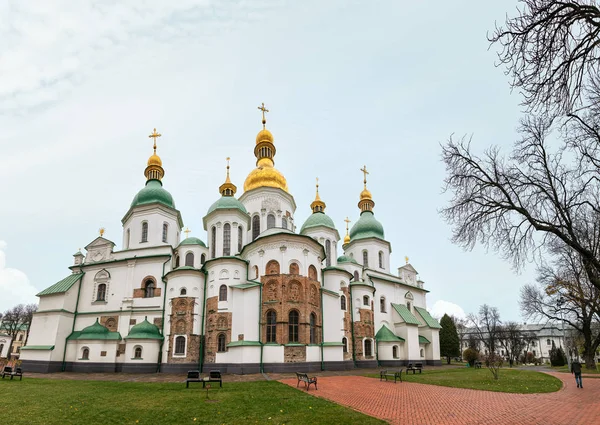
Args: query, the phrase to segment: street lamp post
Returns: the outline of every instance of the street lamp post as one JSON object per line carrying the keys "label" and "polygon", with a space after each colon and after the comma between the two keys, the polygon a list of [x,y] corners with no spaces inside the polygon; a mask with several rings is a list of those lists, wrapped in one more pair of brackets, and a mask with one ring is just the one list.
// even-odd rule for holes
{"label": "street lamp post", "polygon": [[[565,354],[567,358],[568,367],[569,373],[571,370],[571,360],[570,351],[567,345],[567,341],[565,332],[564,321],[564,313],[562,309],[562,307],[560,311],[561,313],[562,331],[563,333],[562,338],[565,343],[565,350],[566,350]],[[560,307],[565,303],[564,298],[560,297],[557,303],[560,309]]]}

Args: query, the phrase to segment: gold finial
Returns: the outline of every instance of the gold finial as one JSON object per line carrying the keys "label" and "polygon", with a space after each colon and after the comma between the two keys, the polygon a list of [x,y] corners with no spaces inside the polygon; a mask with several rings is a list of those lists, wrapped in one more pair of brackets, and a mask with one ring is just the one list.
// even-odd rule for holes
{"label": "gold finial", "polygon": [[345,220],[344,220],[346,223],[346,234],[344,238],[344,244],[346,244],[350,242],[349,229],[349,224],[351,221],[347,216]]}
{"label": "gold finial", "polygon": [[226,158],[227,164],[226,168],[227,172],[226,181],[229,182],[230,180],[229,174],[230,166],[230,157],[228,157]]}
{"label": "gold finial", "polygon": [[266,118],[265,113],[270,112],[269,110],[265,108],[265,105],[263,101],[262,104],[262,105],[257,108],[262,111],[262,119],[263,129],[265,129],[266,123]]}
{"label": "gold finial", "polygon": [[405,256],[405,260],[406,264],[409,264],[409,257],[407,256]]}
{"label": "gold finial", "polygon": [[156,144],[156,140],[157,138],[163,136],[157,132],[155,127],[152,134],[147,137],[155,139],[154,140],[153,148],[154,150],[154,154],[156,154],[156,148],[157,148]]}
{"label": "gold finial", "polygon": [[316,181],[316,194],[315,199],[311,204],[311,208],[313,211],[313,213],[322,212],[324,212],[326,206],[325,202],[322,201],[319,195],[319,186],[318,182],[319,180],[317,176]]}
{"label": "gold finial", "polygon": [[103,236],[105,232],[105,228],[103,227],[102,226],[99,230],[100,237],[104,237]]}
{"label": "gold finial", "polygon": [[363,184],[364,182],[364,188],[360,195],[360,199],[358,205],[362,212],[368,211],[372,211],[375,203],[372,199],[371,192],[367,188],[367,176],[369,173],[367,169],[365,164],[360,170],[364,175]]}
{"label": "gold finial", "polygon": [[219,188],[219,192],[220,192],[222,196],[232,196],[236,193],[237,187],[231,182],[229,174],[230,166],[229,161],[230,163],[230,157],[225,158],[227,162],[226,171],[226,180]]}
{"label": "gold finial", "polygon": [[190,232],[189,228],[186,227],[186,230],[183,232],[186,234],[186,238],[188,238],[189,234],[191,231]]}

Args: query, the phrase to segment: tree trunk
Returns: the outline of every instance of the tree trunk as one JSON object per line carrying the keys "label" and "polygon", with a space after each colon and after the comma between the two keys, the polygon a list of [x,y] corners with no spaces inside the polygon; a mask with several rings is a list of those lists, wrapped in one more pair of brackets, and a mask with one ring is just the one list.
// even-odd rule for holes
{"label": "tree trunk", "polygon": [[451,361],[451,357],[449,356],[447,356],[447,364],[450,365]]}
{"label": "tree trunk", "polygon": [[585,369],[594,370],[596,370],[595,356],[595,352],[585,352],[583,358],[584,356],[585,366],[586,364]]}

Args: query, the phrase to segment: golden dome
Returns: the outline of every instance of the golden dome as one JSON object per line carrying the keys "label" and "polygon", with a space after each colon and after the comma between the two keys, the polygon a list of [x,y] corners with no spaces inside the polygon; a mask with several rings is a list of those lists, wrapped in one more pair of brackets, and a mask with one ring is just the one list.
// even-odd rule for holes
{"label": "golden dome", "polygon": [[154,165],[158,166],[162,166],[162,161],[160,157],[154,153],[148,160],[147,165],[149,166]]}
{"label": "golden dome", "polygon": [[350,234],[346,234],[344,238],[344,244],[345,244],[349,243],[351,239],[349,235]]}
{"label": "golden dome", "polygon": [[372,197],[371,192],[367,189],[365,188],[360,194],[360,198],[361,200],[368,199],[372,199]]}
{"label": "golden dome", "polygon": [[272,162],[265,157],[258,162],[257,167],[249,173],[244,183],[244,191],[248,191],[260,187],[268,187],[279,188],[287,192],[288,192],[288,186],[285,177],[273,166]]}
{"label": "golden dome", "polygon": [[260,144],[259,143],[264,141],[272,143],[275,141],[271,132],[265,128],[264,128],[257,134],[256,139],[256,144]]}

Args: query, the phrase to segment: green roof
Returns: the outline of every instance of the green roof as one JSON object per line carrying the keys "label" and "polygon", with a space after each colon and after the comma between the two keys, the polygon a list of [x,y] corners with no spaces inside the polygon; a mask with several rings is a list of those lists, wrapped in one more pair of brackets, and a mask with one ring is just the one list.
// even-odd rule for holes
{"label": "green roof", "polygon": [[162,183],[158,180],[153,179],[147,181],[145,187],[136,194],[131,204],[132,208],[137,206],[155,203],[159,203],[171,208],[175,209],[175,204],[172,195],[162,187]]}
{"label": "green roof", "polygon": [[111,332],[105,327],[99,323],[98,318],[95,323],[85,328],[81,331],[75,331],[66,339],[71,340],[122,340],[121,336],[119,332]]}
{"label": "green roof", "polygon": [[29,346],[21,347],[21,351],[24,350],[46,350],[51,351],[53,350],[55,346],[53,345],[27,345]]}
{"label": "green roof", "polygon": [[427,338],[421,335],[419,335],[419,343],[422,344],[429,344],[430,342]]}
{"label": "green roof", "polygon": [[241,341],[233,341],[227,344],[228,347],[243,346],[259,346],[262,344],[258,341],[249,341],[243,340]]}
{"label": "green roof", "polygon": [[83,273],[75,273],[77,274],[72,274],[51,286],[38,293],[37,296],[65,293],[83,276]]}
{"label": "green roof", "polygon": [[348,256],[344,255],[337,257],[337,263],[351,263],[358,264],[358,262],[354,259]]}
{"label": "green roof", "polygon": [[421,323],[409,310],[406,305],[402,304],[396,304],[392,303],[392,306],[395,310],[406,323],[409,324],[421,325]]}
{"label": "green roof", "polygon": [[382,325],[378,332],[376,333],[375,337],[376,341],[381,342],[396,342],[400,341],[402,342],[406,341],[402,338],[394,334],[387,326],[383,325]]}
{"label": "green roof", "polygon": [[179,246],[190,245],[199,245],[203,247],[206,247],[205,243],[200,239],[195,237],[189,237],[180,242]]}
{"label": "green roof", "polygon": [[261,286],[261,284],[259,283],[242,283],[244,284],[231,285],[230,287],[238,289],[246,289],[254,287]]}
{"label": "green roof", "polygon": [[433,318],[427,310],[423,308],[415,306],[415,309],[420,315],[423,319],[427,325],[428,327],[436,329],[441,329],[441,326],[437,320]]}
{"label": "green roof", "polygon": [[247,210],[244,206],[239,200],[232,196],[223,196],[212,204],[209,208],[206,215],[208,215],[217,210],[226,209],[236,209],[240,211],[245,214],[247,214]]}
{"label": "green roof", "polygon": [[161,340],[165,338],[161,334],[159,328],[155,325],[147,321],[147,316],[143,321],[133,326],[127,335],[126,339],[154,339]]}
{"label": "green roof", "polygon": [[322,212],[318,212],[311,214],[301,227],[300,234],[304,234],[307,229],[318,227],[327,227],[336,230],[333,220],[329,216]]}
{"label": "green roof", "polygon": [[363,211],[360,216],[359,220],[354,224],[349,234],[352,241],[359,239],[364,239],[373,237],[381,239],[384,239],[384,230],[382,224],[376,219],[371,211]]}

